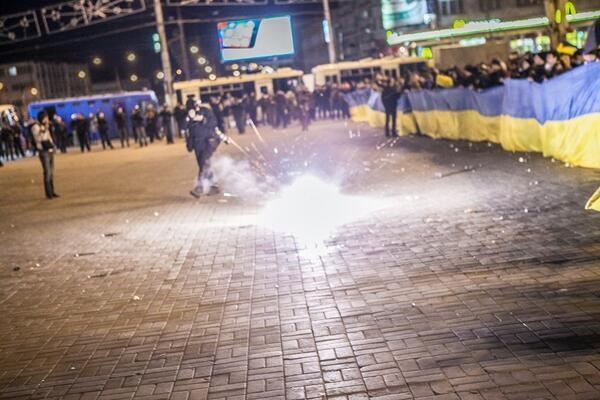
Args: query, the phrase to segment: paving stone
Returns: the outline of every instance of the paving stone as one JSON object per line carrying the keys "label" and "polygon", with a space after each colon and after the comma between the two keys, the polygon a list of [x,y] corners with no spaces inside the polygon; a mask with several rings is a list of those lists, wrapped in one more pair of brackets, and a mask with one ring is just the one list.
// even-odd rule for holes
{"label": "paving stone", "polygon": [[[251,175],[236,148],[222,146],[216,157],[231,157],[236,169],[225,174],[215,159],[223,191],[231,194],[195,200],[187,196],[197,168],[180,141],[172,147],[158,142],[149,147],[81,154],[74,151],[56,156],[56,186],[62,197],[51,202],[43,200],[39,161],[29,159],[7,164],[0,173],[0,399],[98,400],[313,399],[485,399],[600,399],[599,215],[583,211],[583,204],[597,187],[597,171],[565,167],[531,154],[525,169],[516,155],[482,144],[451,143],[464,151],[454,152],[447,141],[416,137],[403,137],[388,147],[380,132],[361,125],[361,136],[349,140],[347,130],[359,128],[353,123],[323,121],[312,125],[310,132],[302,134],[297,127],[275,131],[260,126],[268,145],[262,145],[252,134],[234,138],[244,146],[261,149],[278,184],[288,185],[297,173],[310,173],[339,184],[345,194],[384,202],[382,208],[346,223],[317,246],[294,232],[273,230],[254,219],[264,208],[265,198],[247,185]],[[465,165],[478,166],[474,172],[453,174],[434,180],[435,173],[461,170]]]}

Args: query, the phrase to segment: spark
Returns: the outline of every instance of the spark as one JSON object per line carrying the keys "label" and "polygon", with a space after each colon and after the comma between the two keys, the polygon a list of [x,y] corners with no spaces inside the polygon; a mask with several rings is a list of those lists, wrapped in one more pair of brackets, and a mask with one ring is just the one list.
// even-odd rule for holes
{"label": "spark", "polygon": [[303,175],[297,179],[288,187],[284,188],[276,198],[269,202],[263,210],[260,217],[262,224],[275,231],[290,233],[304,244],[320,244],[333,234],[340,227],[385,207],[387,202],[380,199],[375,199],[342,194],[338,186],[324,181],[311,175]]}

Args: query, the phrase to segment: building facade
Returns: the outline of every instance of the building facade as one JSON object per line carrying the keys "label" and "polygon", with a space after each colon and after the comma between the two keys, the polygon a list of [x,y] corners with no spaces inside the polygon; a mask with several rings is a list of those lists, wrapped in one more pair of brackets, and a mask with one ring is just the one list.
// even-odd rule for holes
{"label": "building facade", "polygon": [[0,104],[13,104],[23,111],[30,102],[46,99],[69,97],[89,94],[91,88],[88,67],[83,64],[52,63],[34,62],[20,62],[0,65]]}
{"label": "building facade", "polygon": [[[427,10],[421,24],[408,24],[390,29],[401,34],[406,34],[421,31],[451,28],[458,21],[467,23],[472,22],[493,21],[511,21],[546,16],[544,0],[420,0],[422,4],[422,10]],[[382,4],[386,2],[393,5],[403,3],[396,0],[361,0],[359,1],[340,1],[332,11],[333,24],[336,34],[336,43],[339,60],[356,60],[368,57],[374,57],[381,53],[389,52],[389,47],[386,42],[387,30],[383,23]],[[573,2],[577,12],[594,11],[600,9],[600,5],[597,0],[575,0]],[[504,36],[516,36],[508,31]],[[544,29],[539,27],[538,31],[542,33]]]}

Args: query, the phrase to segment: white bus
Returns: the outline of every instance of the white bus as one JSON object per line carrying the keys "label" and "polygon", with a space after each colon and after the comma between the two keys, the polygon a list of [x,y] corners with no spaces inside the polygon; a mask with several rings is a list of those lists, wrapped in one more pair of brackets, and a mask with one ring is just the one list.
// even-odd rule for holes
{"label": "white bus", "polygon": [[202,101],[207,101],[210,97],[223,95],[229,93],[236,96],[253,93],[258,97],[263,93],[267,93],[272,94],[280,90],[286,91],[300,84],[302,80],[303,72],[289,68],[283,68],[276,70],[268,70],[253,74],[243,74],[238,77],[233,76],[218,78],[214,80],[206,79],[199,79],[174,83],[174,88],[176,92],[178,101],[184,104],[188,96],[192,95],[202,99]]}
{"label": "white bus", "polygon": [[339,63],[321,65],[313,68],[312,71],[314,76],[315,84],[319,86],[329,83],[341,83],[362,81],[366,78],[372,79],[378,74],[382,74],[391,77],[398,78],[406,71],[420,71],[431,65],[430,61],[415,57],[386,57],[377,59],[369,58],[356,61],[339,62]]}

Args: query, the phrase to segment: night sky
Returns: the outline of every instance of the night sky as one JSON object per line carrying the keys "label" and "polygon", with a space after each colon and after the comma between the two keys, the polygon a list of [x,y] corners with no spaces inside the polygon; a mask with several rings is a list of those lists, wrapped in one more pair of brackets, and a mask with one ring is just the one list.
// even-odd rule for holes
{"label": "night sky", "polygon": [[[94,82],[114,80],[117,72],[122,80],[133,73],[150,80],[151,87],[157,89],[162,85],[154,79],[155,73],[161,69],[160,56],[153,51],[152,34],[157,31],[153,24],[155,20],[152,8],[152,0],[146,0],[147,8],[145,12],[58,34],[48,35],[43,33],[43,38],[0,46],[0,63],[33,60],[37,61],[72,62],[86,63],[90,65],[91,77]],[[220,72],[224,72],[224,66],[220,65],[216,27],[216,23],[223,20],[250,17],[262,17],[278,15],[291,14],[295,21],[306,18],[321,18],[322,9],[320,4],[307,5],[281,6],[194,6],[180,7],[183,20],[203,20],[198,22],[185,23],[185,30],[187,46],[196,45],[201,49],[201,54]],[[173,23],[177,15],[177,7],[167,6],[163,0],[163,9],[167,26],[167,35],[170,41],[173,70],[181,67],[181,60],[177,25]],[[35,9],[63,2],[59,1],[12,0],[0,2],[0,14],[3,15]],[[203,73],[195,61],[198,56],[190,56],[191,72],[194,78],[203,77]],[[128,51],[135,51],[138,59],[133,63],[128,63],[125,58]],[[91,60],[97,56],[103,59],[101,66],[93,66]]]}

